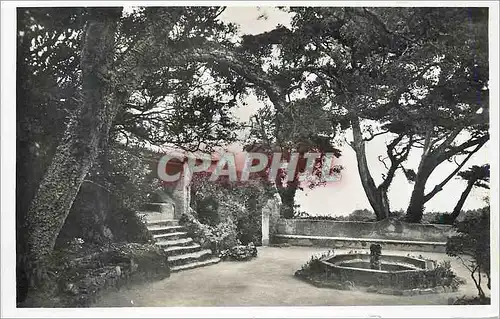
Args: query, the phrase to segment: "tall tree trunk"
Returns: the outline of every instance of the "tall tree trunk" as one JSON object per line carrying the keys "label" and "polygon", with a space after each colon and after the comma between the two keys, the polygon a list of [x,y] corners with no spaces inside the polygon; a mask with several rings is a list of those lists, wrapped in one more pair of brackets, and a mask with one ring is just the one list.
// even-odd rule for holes
{"label": "tall tree trunk", "polygon": [[424,204],[426,203],[425,194],[425,187],[428,179],[434,168],[427,168],[426,166],[422,166],[417,173],[416,179],[410,200],[409,205],[407,209],[406,220],[413,223],[419,223],[422,218],[424,210]]}
{"label": "tall tree trunk", "polygon": [[283,218],[293,218],[294,214],[295,196],[298,186],[299,185],[293,182],[289,182],[286,187],[278,188],[278,193],[280,197],[282,202],[280,214]]}
{"label": "tall tree trunk", "polygon": [[378,209],[379,211],[378,220],[382,220],[388,218],[389,216],[390,211],[390,207],[388,198],[388,194],[387,189],[379,187],[378,186],[377,190],[379,197],[379,205],[380,205]]}
{"label": "tall tree trunk", "polygon": [[386,219],[389,215],[389,204],[387,194],[387,189],[378,187],[376,186],[369,170],[366,156],[365,143],[363,139],[359,118],[356,118],[351,121],[353,133],[353,142],[351,145],[355,151],[358,166],[358,170],[362,185],[369,202],[378,220]]}
{"label": "tall tree trunk", "polygon": [[433,143],[432,142],[432,129],[429,127],[426,133],[423,152],[420,160],[410,201],[406,214],[406,221],[414,223],[418,223],[421,221],[423,214],[425,201],[425,187],[428,179],[437,164],[436,160],[432,157],[433,155],[431,151]]}
{"label": "tall tree trunk", "polygon": [[82,104],[76,115],[71,118],[63,138],[57,149],[52,161],[42,180],[27,212],[27,220],[28,238],[27,242],[28,254],[28,264],[30,284],[36,286],[43,277],[50,256],[53,250],[56,239],[74,201],[80,187],[91,166],[97,157],[100,142],[107,137],[113,118],[116,113],[115,107],[111,100],[111,86],[108,78],[114,54],[114,41],[118,21],[121,15],[122,8],[96,8],[91,10],[86,30],[82,52],[81,66],[82,70]]}
{"label": "tall tree trunk", "polygon": [[470,181],[469,179],[467,186],[464,191],[463,191],[459,200],[453,210],[451,214],[445,216],[445,223],[449,224],[453,224],[454,222],[460,214],[460,213],[467,198],[473,187],[476,180],[472,179]]}

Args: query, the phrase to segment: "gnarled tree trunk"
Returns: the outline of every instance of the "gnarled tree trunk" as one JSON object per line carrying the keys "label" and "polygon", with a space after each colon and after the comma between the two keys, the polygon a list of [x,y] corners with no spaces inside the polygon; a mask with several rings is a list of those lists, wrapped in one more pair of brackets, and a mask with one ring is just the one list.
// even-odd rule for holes
{"label": "gnarled tree trunk", "polygon": [[[427,202],[443,189],[443,188],[459,171],[471,157],[474,154],[490,139],[488,133],[478,138],[469,140],[447,151],[447,150],[462,129],[458,128],[446,138],[444,142],[432,150],[431,133],[427,135],[424,150],[418,169],[409,205],[407,209],[406,220],[409,222],[417,223],[421,221],[423,215],[425,202]],[[467,155],[455,169],[452,173],[451,173],[440,183],[435,186],[432,191],[426,194],[425,191],[426,184],[433,171],[444,161],[464,151],[471,147],[475,148],[467,152]]]}
{"label": "gnarled tree trunk", "polygon": [[384,187],[377,187],[373,179],[369,170],[366,156],[365,143],[363,139],[360,123],[358,118],[356,118],[351,121],[353,133],[353,142],[351,145],[355,151],[357,160],[359,174],[363,188],[370,204],[378,220],[382,220],[388,218],[390,210],[387,193],[387,189]]}
{"label": "gnarled tree trunk", "polygon": [[417,223],[420,222],[423,215],[425,201],[425,189],[426,183],[432,171],[430,172],[427,170],[418,170],[417,175],[415,183],[407,210],[406,220],[409,222]]}
{"label": "gnarled tree trunk", "polygon": [[97,156],[100,143],[103,139],[107,139],[109,130],[116,111],[112,98],[109,74],[114,55],[114,46],[117,23],[121,15],[122,8],[96,8],[91,10],[86,30],[82,52],[81,66],[82,70],[82,104],[76,115],[71,118],[63,138],[57,149],[50,165],[41,182],[28,210],[26,219],[28,232],[27,248],[28,260],[27,269],[31,285],[36,285],[39,279],[44,277],[44,271],[55,244],[56,239],[63,225],[82,183],[90,168]]}
{"label": "gnarled tree trunk", "polygon": [[461,211],[465,202],[473,187],[476,180],[471,179],[470,181],[469,179],[467,186],[464,191],[463,191],[459,200],[455,206],[451,214],[445,216],[445,223],[449,224],[453,224],[454,222],[460,214]]}

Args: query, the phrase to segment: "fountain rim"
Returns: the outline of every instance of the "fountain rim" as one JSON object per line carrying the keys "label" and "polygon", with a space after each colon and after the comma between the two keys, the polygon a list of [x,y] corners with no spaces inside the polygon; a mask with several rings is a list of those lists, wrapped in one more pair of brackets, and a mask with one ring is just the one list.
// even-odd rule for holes
{"label": "fountain rim", "polygon": [[[355,253],[357,254],[340,254],[332,256],[326,256],[320,259],[320,262],[327,266],[341,270],[343,269],[348,270],[353,270],[371,273],[400,273],[421,272],[427,270],[427,268],[422,268],[402,270],[384,270],[370,269],[354,267],[350,267],[340,266],[327,261],[337,256],[358,256],[360,255],[365,256],[365,255],[369,256],[369,252],[368,254]],[[426,263],[426,260],[418,258],[406,256],[396,255],[389,255],[385,254],[382,256],[392,257],[396,257],[400,258],[402,257]],[[361,262],[365,260],[359,259]]]}

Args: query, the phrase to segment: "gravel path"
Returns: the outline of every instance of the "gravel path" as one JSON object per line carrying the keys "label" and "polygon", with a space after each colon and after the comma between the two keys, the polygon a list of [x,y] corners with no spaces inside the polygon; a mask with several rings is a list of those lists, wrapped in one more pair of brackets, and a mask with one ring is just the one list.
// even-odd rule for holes
{"label": "gravel path", "polygon": [[[457,274],[467,280],[467,284],[462,287],[459,292],[438,294],[410,296],[395,296],[367,293],[356,291],[342,291],[325,288],[318,288],[294,278],[293,273],[314,254],[323,252],[327,249],[312,247],[291,247],[283,248],[265,247],[259,249],[259,257],[247,262],[224,262],[214,265],[172,274],[170,278],[156,282],[133,286],[106,293],[94,306],[101,307],[145,306],[150,307],[177,306],[297,306],[370,305],[446,305],[451,296],[473,295],[477,293],[466,269],[456,260],[444,254],[419,252],[411,253],[416,256],[421,255],[437,260],[450,260]],[[393,251],[385,253],[407,255],[409,252]],[[349,251],[347,250],[336,250],[336,254]]]}

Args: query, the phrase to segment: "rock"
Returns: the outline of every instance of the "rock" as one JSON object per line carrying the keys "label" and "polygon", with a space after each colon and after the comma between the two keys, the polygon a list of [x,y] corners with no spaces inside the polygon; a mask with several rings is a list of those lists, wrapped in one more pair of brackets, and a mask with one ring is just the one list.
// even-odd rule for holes
{"label": "rock", "polygon": [[113,244],[106,246],[91,254],[74,260],[65,268],[68,269],[67,274],[60,279],[60,289],[70,296],[68,303],[74,306],[86,306],[94,300],[102,290],[110,288],[118,288],[123,284],[130,281],[138,281],[142,282],[152,280],[157,280],[165,278],[170,275],[170,271],[166,253],[158,247],[151,245],[146,245],[131,243]]}
{"label": "rock", "polygon": [[153,245],[145,245],[133,243],[127,243],[125,244],[116,244],[105,250],[99,257],[100,261],[105,265],[114,265],[113,269],[117,265],[121,265],[121,273],[124,273],[124,267],[128,268],[127,271],[133,273],[140,273],[151,279],[162,279],[170,276],[170,269],[168,263],[166,253],[158,247]]}

